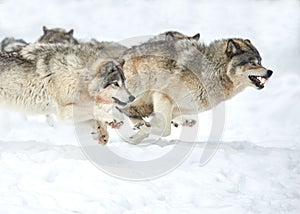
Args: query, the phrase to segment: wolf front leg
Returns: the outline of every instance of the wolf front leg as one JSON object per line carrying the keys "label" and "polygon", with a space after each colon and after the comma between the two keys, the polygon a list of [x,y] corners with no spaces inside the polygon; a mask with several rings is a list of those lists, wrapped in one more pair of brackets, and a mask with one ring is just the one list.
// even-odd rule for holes
{"label": "wolf front leg", "polygon": [[98,120],[90,119],[92,120],[85,121],[78,123],[78,129],[75,130],[80,132],[79,133],[80,136],[82,130],[90,130],[91,127],[92,129],[92,131],[88,133],[90,133],[92,138],[98,142],[98,144],[103,144],[103,145],[107,144],[107,143],[109,139],[109,135],[107,129],[106,124],[101,121],[96,121]]}
{"label": "wolf front leg", "polygon": [[97,121],[96,119],[95,123],[96,127],[95,128],[96,132],[96,136],[95,137],[99,144],[103,144],[103,145],[107,144],[107,143],[109,139],[109,135],[108,133],[106,124],[101,121]]}
{"label": "wolf front leg", "polygon": [[171,122],[172,125],[177,128],[177,127],[181,126],[186,127],[192,127],[196,124],[196,120],[192,119],[185,118],[181,116],[176,116],[178,117],[173,118]]}
{"label": "wolf front leg", "polygon": [[150,122],[150,126],[144,126],[140,127],[140,129],[135,135],[131,137],[130,142],[130,143],[135,144],[136,144],[140,143],[143,139],[147,138],[150,134],[154,134],[163,137],[169,136],[171,132],[171,126],[172,112],[174,107],[173,106],[171,99],[165,94],[158,92],[154,92],[152,96],[153,106],[154,113],[153,118]]}
{"label": "wolf front leg", "polygon": [[101,121],[110,126],[113,128],[117,128],[117,129],[121,127],[124,123],[122,119],[120,114],[110,114],[108,109],[105,110],[100,108],[97,106],[96,105],[93,111],[94,111],[94,115],[95,119]]}
{"label": "wolf front leg", "polygon": [[98,141],[99,144],[105,144],[108,142],[109,138],[109,133],[108,135],[106,124],[100,120],[94,120],[93,117],[93,108],[88,106],[77,106],[73,104],[69,104],[71,105],[62,106],[58,106],[57,111],[58,118],[62,121],[68,124],[87,124],[91,126],[95,131],[94,130],[91,134],[95,137],[93,138]]}

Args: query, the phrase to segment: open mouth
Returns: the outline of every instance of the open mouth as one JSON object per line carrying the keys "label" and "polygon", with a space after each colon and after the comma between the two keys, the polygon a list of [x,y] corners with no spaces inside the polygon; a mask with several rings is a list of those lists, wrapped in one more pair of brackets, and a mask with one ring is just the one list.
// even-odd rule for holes
{"label": "open mouth", "polygon": [[259,76],[251,75],[250,74],[249,79],[255,84],[256,88],[257,86],[259,90],[260,89],[264,88],[264,85],[269,78],[270,77],[263,76]]}
{"label": "open mouth", "polygon": [[111,98],[115,101],[115,103],[121,106],[125,106],[128,104],[125,102],[123,102],[118,99],[114,97]]}

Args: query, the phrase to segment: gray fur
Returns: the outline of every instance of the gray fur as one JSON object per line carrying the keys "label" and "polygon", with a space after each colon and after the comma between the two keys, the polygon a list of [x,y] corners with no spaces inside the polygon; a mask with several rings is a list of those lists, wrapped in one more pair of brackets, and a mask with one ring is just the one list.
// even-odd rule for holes
{"label": "gray fur", "polygon": [[[68,31],[62,28],[58,28],[48,29],[48,28],[44,26],[43,29],[43,35],[39,38],[37,42],[39,43],[58,44],[69,44],[73,45],[75,44],[79,44],[79,42],[73,36],[74,30],[72,29]],[[22,39],[16,39],[12,37],[5,37],[1,42],[0,46],[0,50],[3,52],[8,52],[19,51],[24,47],[29,44],[30,43],[28,43]]]}
{"label": "gray fur", "polygon": [[62,28],[58,28],[48,29],[47,27],[43,26],[43,34],[37,41],[38,43],[42,43],[57,44],[57,43],[62,44],[70,44],[74,45],[79,44],[78,40],[73,37],[74,30],[72,29],[68,31]]}
{"label": "gray fur", "polygon": [[147,42],[164,41],[172,41],[185,39],[190,40],[195,40],[196,42],[199,41],[200,37],[200,34],[198,33],[193,36],[188,36],[184,34],[177,31],[167,31],[158,35],[153,38],[152,38]]}
{"label": "gray fur", "polygon": [[79,43],[84,46],[91,47],[89,48],[95,49],[102,52],[103,53],[107,56],[111,57],[113,59],[118,59],[128,48],[118,43],[114,42],[108,42],[104,41],[100,42],[95,39],[90,40],[92,41],[84,42]]}
{"label": "gray fur", "polygon": [[[136,101],[128,108],[121,110],[133,119],[141,119],[141,116],[148,116],[154,113],[159,113],[161,117],[166,118],[167,124],[158,124],[159,118],[154,117],[151,123],[152,129],[143,126],[136,136],[133,137],[133,142],[137,143],[149,135],[149,133],[162,133],[162,137],[170,135],[170,128],[171,120],[179,116],[187,114],[195,114],[212,108],[221,102],[229,99],[245,89],[248,85],[259,89],[263,88],[265,81],[272,75],[272,71],[270,71],[261,66],[261,58],[257,50],[249,40],[237,39],[225,39],[212,42],[210,45],[200,44],[194,41],[184,39],[175,41],[158,41],[146,43],[128,50],[123,57],[126,61],[124,68],[125,75],[127,76],[127,84],[130,91],[134,94],[138,95]],[[161,127],[166,128],[163,133]],[[256,64],[250,64],[254,60]],[[175,99],[177,103],[174,106]]]}
{"label": "gray fur", "polygon": [[21,48],[27,45],[28,45],[28,43],[22,39],[16,39],[12,37],[8,37],[4,38],[1,42],[0,46],[1,48],[0,47],[1,52],[11,52],[20,50]]}
{"label": "gray fur", "polygon": [[[126,104],[134,100],[125,85],[125,81],[122,66],[123,62],[109,61],[98,52],[92,49],[79,45],[73,46],[58,44],[32,44],[23,48],[20,53],[0,53],[0,105],[15,109],[26,113],[35,114],[49,114],[53,113],[57,115],[59,119],[67,123],[72,122],[74,116],[78,116],[75,120],[79,122],[86,121],[98,121],[101,125],[102,132],[98,139],[100,143],[107,143],[106,122],[110,123],[116,120],[112,115],[108,114],[108,109],[121,104]],[[81,115],[73,115],[73,109],[78,108]],[[93,116],[94,103],[96,104],[95,111]],[[101,136],[105,134],[105,141]],[[116,99],[122,101],[116,103]]]}

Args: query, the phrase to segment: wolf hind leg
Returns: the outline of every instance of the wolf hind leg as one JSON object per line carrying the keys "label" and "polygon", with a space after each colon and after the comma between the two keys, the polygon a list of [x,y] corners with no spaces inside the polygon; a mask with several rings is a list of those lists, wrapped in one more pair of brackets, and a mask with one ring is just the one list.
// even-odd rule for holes
{"label": "wolf hind leg", "polygon": [[130,120],[133,125],[133,130],[137,130],[141,129],[141,127],[145,126],[149,127],[151,126],[150,122],[145,121],[142,117],[129,117]]}
{"label": "wolf hind leg", "polygon": [[144,121],[142,117],[136,118],[138,117],[129,117],[130,120],[132,124],[134,124],[133,130],[134,129],[139,131],[137,133],[130,137],[128,142],[132,144],[138,144],[143,140],[149,136],[151,132],[151,126],[150,122],[148,122]]}

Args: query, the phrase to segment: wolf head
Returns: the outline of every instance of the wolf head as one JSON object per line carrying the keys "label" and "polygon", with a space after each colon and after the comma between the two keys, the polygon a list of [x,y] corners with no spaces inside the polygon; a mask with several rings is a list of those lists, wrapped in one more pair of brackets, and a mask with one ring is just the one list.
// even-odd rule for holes
{"label": "wolf head", "polygon": [[168,40],[178,40],[185,39],[199,41],[200,37],[200,34],[198,33],[193,36],[188,36],[179,32],[175,31],[168,31],[162,34],[165,35],[165,39]]}
{"label": "wolf head", "polygon": [[4,52],[9,52],[22,50],[21,49],[25,46],[29,44],[22,39],[16,39],[12,37],[7,37],[5,38],[1,41],[1,51]]}
{"label": "wolf head", "polygon": [[157,41],[175,41],[184,39],[191,40],[198,42],[200,38],[200,34],[198,33],[193,36],[189,36],[184,34],[177,31],[169,31],[162,33],[155,37],[149,40],[152,42]]}
{"label": "wolf head", "polygon": [[228,63],[227,70],[227,74],[233,83],[238,87],[244,88],[248,86],[252,86],[258,89],[264,88],[264,84],[272,75],[273,71],[269,70],[262,66],[261,62],[262,60],[260,55],[256,48],[252,44],[248,39],[242,40],[244,39],[227,39],[226,50],[225,52],[227,57]]}
{"label": "wolf head", "polygon": [[127,90],[125,83],[125,77],[123,71],[123,66],[125,62],[124,60],[117,61],[119,62],[111,61],[100,64],[97,68],[97,70],[94,78],[89,86],[89,91],[91,95],[95,97],[97,103],[104,104],[112,104],[116,105],[120,107],[125,107],[129,103],[133,102],[136,98]]}
{"label": "wolf head", "polygon": [[72,29],[69,31],[67,31],[61,28],[47,29],[47,27],[43,26],[43,33],[44,33],[38,40],[39,43],[53,43],[72,44],[79,44],[79,43],[73,36],[74,30]]}

